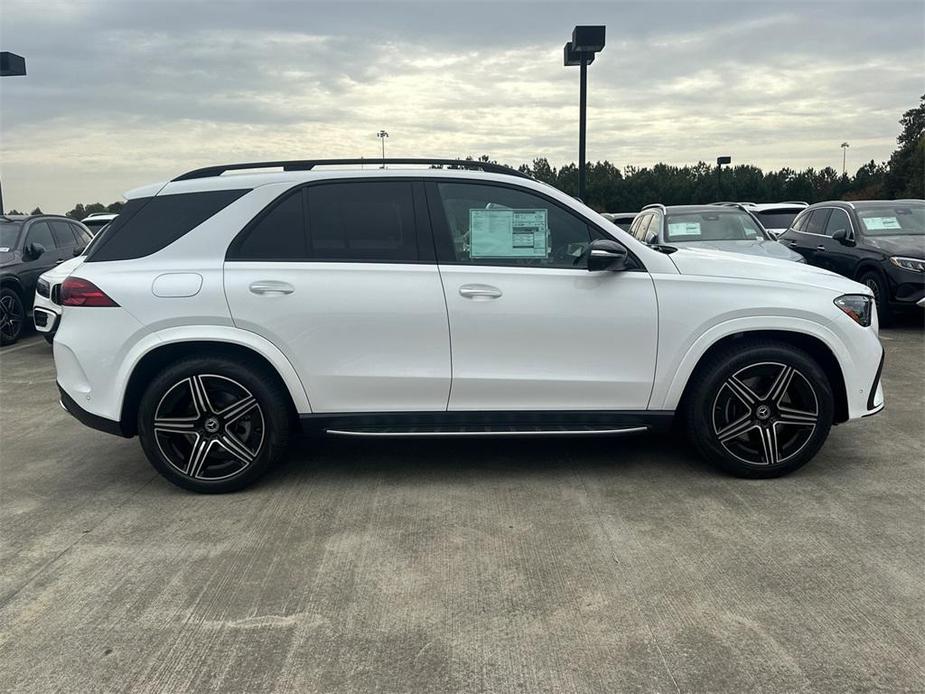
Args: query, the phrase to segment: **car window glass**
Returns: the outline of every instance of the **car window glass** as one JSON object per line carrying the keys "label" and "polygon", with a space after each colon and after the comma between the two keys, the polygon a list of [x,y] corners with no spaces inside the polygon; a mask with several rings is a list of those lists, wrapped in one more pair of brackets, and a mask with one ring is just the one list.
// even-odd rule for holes
{"label": "car window glass", "polygon": [[46,251],[53,250],[57,247],[49,224],[45,221],[37,221],[30,226],[26,240],[26,246],[32,243],[37,243],[42,245]]}
{"label": "car window glass", "polygon": [[743,211],[730,209],[705,212],[690,212],[678,214],[669,214],[667,220],[667,231],[665,239],[667,243],[706,241],[730,241],[761,240],[766,238],[764,233],[752,217]]}
{"label": "car window glass", "polygon": [[797,211],[776,210],[771,211],[755,212],[756,215],[766,229],[785,229],[789,227],[796,216]]}
{"label": "car window glass", "polygon": [[473,264],[572,268],[584,265],[582,261],[591,238],[587,222],[542,197],[509,187],[463,183],[438,183],[437,187],[442,204],[444,220],[452,250],[452,261]]}
{"label": "car window glass", "polygon": [[352,181],[348,182],[316,185],[308,188],[308,258],[315,260],[373,261],[387,262],[412,262],[420,259],[414,211],[414,204],[411,183],[406,181]]}
{"label": "car window glass", "polygon": [[807,212],[799,215],[793,223],[792,228],[797,231],[804,231],[806,223],[811,213]]}
{"label": "car window glass", "polygon": [[647,213],[645,214],[640,214],[633,223],[632,230],[633,235],[640,241],[644,241],[646,228],[647,228],[651,215]]}
{"label": "car window glass", "polygon": [[70,248],[76,245],[74,234],[69,223],[62,221],[54,220],[49,222],[58,247],[63,248]]}
{"label": "car window glass", "polygon": [[835,231],[844,230],[850,233],[851,228],[849,219],[847,213],[841,209],[833,209],[826,226],[825,235],[831,237]]}
{"label": "car window glass", "polygon": [[78,224],[71,223],[71,228],[78,242],[78,245],[82,247],[86,247],[92,239],[93,237],[88,231]]}
{"label": "car window glass", "polygon": [[230,256],[240,260],[256,259],[269,260],[298,260],[305,259],[307,249],[303,211],[303,190],[288,194],[281,200],[274,201],[249,229],[245,231],[243,239],[234,246]]}
{"label": "car window glass", "polygon": [[831,210],[827,208],[825,209],[817,209],[813,211],[808,221],[804,230],[807,233],[820,234],[820,235],[824,234],[826,226]]}
{"label": "car window glass", "polygon": [[648,221],[647,228],[642,240],[648,243],[658,243],[663,220],[661,214],[657,213],[653,213]]}
{"label": "car window glass", "polygon": [[925,204],[911,202],[880,204],[872,206],[858,206],[857,214],[863,228],[863,234],[870,236],[903,235],[918,235],[925,234]]}

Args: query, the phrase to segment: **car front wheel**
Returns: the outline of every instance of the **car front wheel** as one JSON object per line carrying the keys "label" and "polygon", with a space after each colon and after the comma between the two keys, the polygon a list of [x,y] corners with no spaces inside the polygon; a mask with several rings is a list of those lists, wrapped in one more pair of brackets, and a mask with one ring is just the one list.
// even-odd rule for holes
{"label": "car front wheel", "polygon": [[18,294],[12,289],[7,287],[0,289],[0,345],[9,345],[15,343],[19,338],[22,332],[25,313],[22,302]]}
{"label": "car front wheel", "polygon": [[275,377],[252,365],[224,358],[188,359],[166,369],[153,380],[141,399],[138,417],[138,431],[142,446],[150,462],[168,480],[181,487],[203,493],[229,492],[246,487],[260,477],[285,450],[289,433],[288,397]]}
{"label": "car front wheel", "polygon": [[805,351],[784,343],[743,340],[712,356],[696,373],[686,400],[685,412],[689,435],[698,451],[709,461],[737,476],[757,478],[777,477],[797,469],[814,457],[827,437],[832,423],[834,408],[832,391],[827,377],[816,361]]}
{"label": "car front wheel", "polygon": [[880,273],[875,271],[870,271],[860,277],[859,281],[873,291],[880,326],[887,328],[892,321],[892,310],[889,301],[889,292],[886,281]]}

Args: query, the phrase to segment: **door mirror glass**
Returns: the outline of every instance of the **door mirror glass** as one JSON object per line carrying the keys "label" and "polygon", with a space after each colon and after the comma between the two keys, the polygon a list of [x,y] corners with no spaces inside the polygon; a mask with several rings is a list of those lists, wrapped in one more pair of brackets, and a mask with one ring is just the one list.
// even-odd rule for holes
{"label": "door mirror glass", "polygon": [[37,242],[32,242],[26,246],[25,250],[26,260],[35,260],[42,256],[46,251],[45,246]]}
{"label": "door mirror glass", "polygon": [[627,251],[623,246],[615,241],[600,239],[591,242],[589,246],[587,267],[589,271],[619,271],[625,269],[627,260]]}

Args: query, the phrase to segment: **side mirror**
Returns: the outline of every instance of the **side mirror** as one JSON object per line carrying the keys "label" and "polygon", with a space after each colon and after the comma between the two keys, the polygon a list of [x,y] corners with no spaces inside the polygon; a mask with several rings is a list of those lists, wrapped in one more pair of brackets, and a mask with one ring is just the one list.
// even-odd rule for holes
{"label": "side mirror", "polygon": [[833,233],[832,238],[836,241],[843,245],[848,246],[854,245],[853,240],[849,236],[847,229],[838,229]]}
{"label": "side mirror", "polygon": [[615,241],[599,239],[591,242],[588,254],[588,264],[587,269],[590,271],[619,271],[624,269],[627,258],[627,251],[623,246]]}
{"label": "side mirror", "polygon": [[32,242],[24,249],[27,260],[35,260],[42,256],[46,251],[45,247],[41,244],[36,242]]}

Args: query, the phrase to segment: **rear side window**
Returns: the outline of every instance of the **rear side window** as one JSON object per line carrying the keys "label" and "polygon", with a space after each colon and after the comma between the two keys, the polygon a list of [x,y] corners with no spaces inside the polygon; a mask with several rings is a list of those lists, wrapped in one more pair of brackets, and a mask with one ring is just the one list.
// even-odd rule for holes
{"label": "rear side window", "polygon": [[804,231],[807,233],[819,234],[820,235],[824,234],[826,226],[831,210],[827,208],[819,209],[813,211],[805,227]]}
{"label": "rear side window", "polygon": [[71,227],[68,223],[61,221],[51,221],[50,223],[58,248],[66,248],[75,246],[75,238]]}
{"label": "rear side window", "polygon": [[272,205],[262,216],[258,217],[233,248],[229,255],[238,260],[301,260],[305,258],[307,249],[304,220],[304,190],[297,190]]}
{"label": "rear side window", "polygon": [[402,262],[417,261],[420,257],[414,211],[414,204],[411,183],[404,181],[349,182],[317,185],[307,188],[308,200],[308,259],[316,260]]}
{"label": "rear side window", "polygon": [[46,251],[51,250],[56,248],[56,244],[49,224],[45,221],[37,221],[32,224],[29,229],[25,244],[37,243],[43,246]]}
{"label": "rear side window", "polygon": [[143,257],[159,251],[183,236],[249,191],[238,189],[167,195],[130,200],[107,230],[104,238],[96,245],[88,258],[87,262],[133,259]]}

